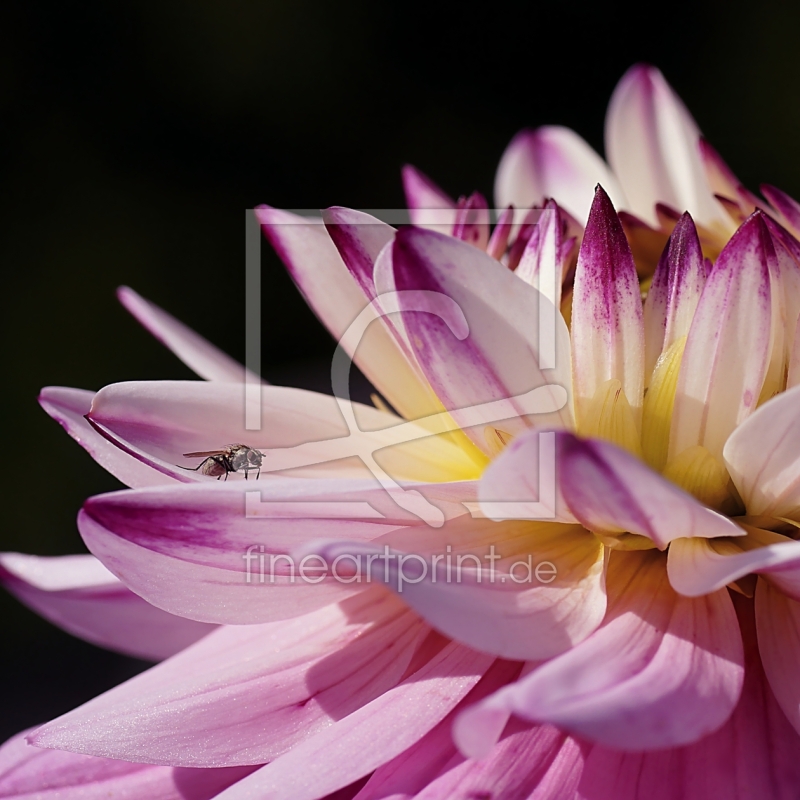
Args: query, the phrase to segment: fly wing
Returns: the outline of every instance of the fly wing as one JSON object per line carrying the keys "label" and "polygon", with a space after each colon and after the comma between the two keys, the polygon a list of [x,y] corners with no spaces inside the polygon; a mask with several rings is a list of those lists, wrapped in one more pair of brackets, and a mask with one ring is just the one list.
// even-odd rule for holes
{"label": "fly wing", "polygon": [[200,457],[204,458],[216,456],[225,454],[225,450],[216,450],[212,451],[206,451],[192,452],[183,454],[184,457],[191,458],[195,458]]}

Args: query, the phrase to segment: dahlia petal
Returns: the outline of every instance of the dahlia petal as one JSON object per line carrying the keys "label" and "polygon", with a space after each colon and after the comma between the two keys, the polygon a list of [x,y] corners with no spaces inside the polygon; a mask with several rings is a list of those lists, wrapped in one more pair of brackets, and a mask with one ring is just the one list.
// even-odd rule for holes
{"label": "dahlia petal", "polygon": [[383,582],[438,631],[479,651],[517,660],[547,658],[564,651],[586,637],[599,625],[605,612],[604,551],[598,540],[579,526],[519,522],[499,523],[471,519],[466,522],[456,520],[413,543],[403,534],[383,539],[393,549],[388,552],[374,543],[337,541],[314,543],[313,550],[330,563],[337,558],[346,558],[368,564],[381,559],[370,573],[371,580]]}
{"label": "dahlia petal", "polygon": [[391,595],[377,588],[361,596],[296,619],[260,625],[223,627],[195,646],[38,729],[28,738],[37,745],[104,757],[171,765],[213,767],[265,763],[392,689],[402,680],[416,649],[430,629]]}
{"label": "dahlia petal", "polygon": [[800,732],[800,681],[797,676],[800,663],[800,602],[787,596],[778,588],[763,580],[759,580],[756,589],[755,609],[758,644],[765,673],[778,703],[795,730]]}
{"label": "dahlia petal", "polygon": [[86,450],[94,460],[123,483],[134,488],[173,483],[172,478],[153,468],[139,459],[123,451],[94,429],[85,417],[89,413],[95,393],[90,391],[63,387],[46,387],[40,392],[39,402],[43,409],[64,428],[66,432]]}
{"label": "dahlia petal", "polygon": [[[255,211],[265,234],[283,261],[301,292],[335,339],[339,341],[370,300],[349,272],[321,220],[302,217],[262,205]],[[429,391],[421,382],[384,324],[379,320],[369,326],[361,342],[351,342],[349,352],[352,357],[355,351],[354,362],[371,382],[403,416],[409,418],[423,416],[433,411]]]}
{"label": "dahlia petal", "polygon": [[588,217],[595,186],[601,183],[614,199],[615,204],[625,206],[625,198],[615,177],[600,157],[578,134],[567,128],[559,126],[545,126],[534,130],[524,130],[517,134],[503,153],[495,178],[494,192],[496,205],[501,208],[511,204],[516,208],[525,209],[542,203],[545,198],[553,198],[572,215],[582,221]]}
{"label": "dahlia petal", "polygon": [[9,800],[68,800],[72,798],[83,800],[142,800],[210,800],[221,791],[252,772],[253,767],[237,767],[206,770],[132,763],[38,748],[26,743],[24,731],[0,746],[0,796]]}
{"label": "dahlia petal", "polygon": [[573,524],[577,522],[563,498],[556,476],[558,461],[553,447],[551,461],[548,441],[545,437],[555,437],[551,434],[531,431],[513,440],[483,474],[479,483],[479,501],[484,514],[491,519],[550,519],[555,522]]}
{"label": "dahlia petal", "polygon": [[776,396],[762,406],[732,433],[725,445],[723,455],[731,477],[750,515],[767,515],[800,519],[800,419],[797,412],[800,407],[800,385]]}
{"label": "dahlia petal", "polygon": [[790,353],[787,372],[787,389],[793,388],[800,385],[800,316],[798,319],[794,334],[792,347]]}
{"label": "dahlia petal", "polygon": [[647,750],[693,743],[725,724],[739,698],[744,674],[742,643],[735,611],[726,590],[696,600],[679,596],[670,588],[661,555],[651,552],[614,552],[608,565],[609,609],[604,625],[584,641],[464,713],[469,719],[462,724],[480,728],[483,714],[506,710],[528,721],[549,724],[607,746],[628,750]]}
{"label": "dahlia petal", "polygon": [[544,294],[557,310],[561,305],[562,283],[562,255],[563,245],[562,236],[563,224],[560,210],[554,201],[547,200],[538,223],[535,227],[515,270],[516,275]]}
{"label": "dahlia petal", "polygon": [[700,160],[703,166],[708,184],[715,197],[723,197],[733,202],[747,215],[753,212],[756,207],[763,207],[763,202],[745,187],[715,149],[701,136],[699,143]]}
{"label": "dahlia petal", "polygon": [[772,320],[769,260],[774,257],[774,248],[762,216],[758,211],[742,225],[724,248],[708,278],[690,328],[680,370],[671,426],[670,457],[674,457],[689,447],[700,444],[719,459],[728,436],[755,410],[765,380],[772,342]]}
{"label": "dahlia petal", "polygon": [[700,131],[688,111],[657,68],[639,64],[629,69],[617,85],[609,104],[606,120],[605,141],[608,160],[620,182],[630,204],[628,208],[651,224],[658,223],[655,208],[657,203],[665,203],[681,211],[688,210],[700,224],[710,227],[722,223],[729,226],[707,183],[699,152]]}
{"label": "dahlia petal", "polygon": [[123,286],[118,289],[117,296],[122,305],[156,338],[170,350],[187,366],[202,378],[211,381],[243,383],[247,380],[257,383],[261,382],[260,377],[249,371],[242,365],[175,318],[128,287]]}
{"label": "dahlia petal", "polygon": [[[569,426],[571,413],[565,403],[570,387],[569,335],[564,320],[545,298],[488,255],[460,241],[415,227],[400,230],[394,242],[392,260],[404,326],[421,368],[443,404],[479,448],[490,453],[485,436],[486,426],[502,421],[501,427],[512,436],[532,425]],[[431,303],[452,301],[463,313],[467,326],[458,339],[441,315],[413,310],[402,294],[407,290],[432,292]],[[470,407],[492,402],[492,414]]]}
{"label": "dahlia petal", "polygon": [[70,633],[93,644],[142,659],[161,660],[178,652],[213,630],[213,626],[181,618],[157,609],[129,590],[94,557],[89,555],[42,557],[13,553],[0,553],[0,583],[19,600],[49,621]]}
{"label": "dahlia petal", "polygon": [[[800,779],[800,739],[783,714],[765,678],[756,646],[751,601],[745,601],[750,607],[745,618],[739,613],[745,641],[746,666],[742,695],[728,722],[716,732],[688,746],[655,752],[628,753],[596,746],[587,753],[582,779],[576,797],[585,800],[703,800],[707,798],[770,798],[776,800],[795,800]],[[741,607],[741,598],[733,595],[738,611]]]}
{"label": "dahlia petal", "polygon": [[645,350],[645,373],[649,377],[655,367],[660,355],[679,339],[688,334],[706,279],[705,265],[700,243],[694,223],[690,215],[686,212],[680,219],[673,230],[666,248],[659,262],[644,304]]}
{"label": "dahlia petal", "polygon": [[349,785],[406,750],[440,722],[477,682],[493,661],[488,657],[451,642],[435,657],[401,683],[361,708],[300,743],[291,750],[218,796],[217,800],[243,800],[255,797],[268,797],[272,800],[314,800]]}
{"label": "dahlia petal", "polygon": [[691,496],[649,468],[636,457],[609,443],[599,440],[582,440],[569,433],[561,432],[557,435],[558,483],[565,499],[574,516],[586,527],[601,533],[625,531],[647,537],[661,550],[675,539],[696,537],[709,538],[744,535],[744,531],[727,518],[705,507]]}
{"label": "dahlia petal", "polygon": [[766,184],[760,186],[762,193],[774,208],[778,211],[782,218],[788,225],[796,235],[800,234],[800,204],[790,196],[776,187]]}
{"label": "dahlia petal", "polygon": [[405,165],[402,170],[402,178],[406,201],[409,211],[412,224],[445,234],[451,234],[456,217],[456,203],[428,177],[411,165]]}
{"label": "dahlia petal", "polygon": [[[346,539],[374,539],[407,525],[429,529],[416,517],[393,502],[392,493],[382,489],[373,482],[275,479],[256,486],[242,482],[218,483],[117,492],[88,499],[77,521],[87,547],[132,590],[159,608],[200,621],[247,624],[295,617],[364,590],[362,584],[337,581],[331,571],[322,572],[317,560],[299,564],[289,557],[290,552],[320,537],[320,531]],[[444,491],[434,483],[430,492]]]}
{"label": "dahlia petal", "polygon": [[619,380],[634,413],[634,420],[640,422],[643,393],[644,333],[641,298],[635,264],[619,219],[605,191],[598,186],[579,253],[575,279],[572,312],[573,373],[576,409],[579,424],[599,386],[612,379]]}
{"label": "dahlia petal", "polygon": [[487,201],[478,191],[459,201],[452,233],[455,238],[468,243],[485,252],[488,247],[490,235],[490,218]]}
{"label": "dahlia petal", "polygon": [[750,573],[778,573],[777,578],[784,572],[800,572],[800,542],[780,537],[782,541],[742,552],[727,554],[719,553],[708,540],[677,539],[671,545],[668,556],[668,572],[671,584],[675,590],[686,596],[694,597],[718,590]]}
{"label": "dahlia petal", "polygon": [[[392,414],[354,402],[350,407],[360,428],[351,432],[343,419],[342,402],[331,396],[287,387],[263,386],[260,411],[241,385],[160,381],[120,383],[107,386],[95,395],[88,417],[92,424],[122,450],[176,481],[210,483],[214,480],[194,470],[202,461],[185,457],[185,453],[219,450],[231,443],[241,442],[264,453],[261,475],[292,470],[293,475],[370,477],[364,462],[374,454],[378,463],[395,477],[412,480],[435,481],[474,477],[476,464],[462,449],[414,423],[404,423]],[[247,430],[246,420],[255,415],[263,421],[261,430]],[[226,481],[241,480],[245,475],[230,474]]]}

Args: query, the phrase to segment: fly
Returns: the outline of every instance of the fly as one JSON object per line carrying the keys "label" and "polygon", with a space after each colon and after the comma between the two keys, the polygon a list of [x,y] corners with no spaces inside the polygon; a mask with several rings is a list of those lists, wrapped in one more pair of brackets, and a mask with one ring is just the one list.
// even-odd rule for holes
{"label": "fly", "polygon": [[188,458],[201,458],[205,459],[195,468],[178,466],[183,469],[196,472],[219,479],[223,477],[227,480],[228,474],[244,471],[246,481],[250,471],[257,471],[256,480],[260,477],[263,453],[244,444],[233,444],[218,450],[191,452],[182,455]]}

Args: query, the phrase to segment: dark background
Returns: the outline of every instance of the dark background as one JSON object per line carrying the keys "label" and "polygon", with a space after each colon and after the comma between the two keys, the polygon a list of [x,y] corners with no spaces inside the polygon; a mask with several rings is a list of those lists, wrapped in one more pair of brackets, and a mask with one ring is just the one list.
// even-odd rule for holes
{"label": "dark background", "polygon": [[[3,4],[0,14],[0,253],[3,279],[3,519],[0,548],[48,555],[84,551],[73,520],[84,498],[118,486],[37,407],[38,388],[50,384],[96,389],[117,380],[193,377],[129,318],[113,297],[117,285],[129,284],[241,359],[243,355],[244,244],[243,210],[262,202],[281,207],[402,207],[399,167],[411,161],[455,195],[479,189],[491,197],[493,173],[503,148],[520,127],[556,122],[572,126],[600,150],[606,102],[621,74],[638,59],[656,63],[691,108],[703,130],[751,189],[766,180],[800,196],[799,11],[773,2],[595,4],[494,2],[483,5],[265,0],[145,0],[115,3]],[[0,662],[0,738],[59,714],[134,673],[143,664],[107,653],[61,633],[0,592],[2,658]],[[264,376],[272,382],[321,386],[333,344],[303,303],[271,253],[263,265]]]}

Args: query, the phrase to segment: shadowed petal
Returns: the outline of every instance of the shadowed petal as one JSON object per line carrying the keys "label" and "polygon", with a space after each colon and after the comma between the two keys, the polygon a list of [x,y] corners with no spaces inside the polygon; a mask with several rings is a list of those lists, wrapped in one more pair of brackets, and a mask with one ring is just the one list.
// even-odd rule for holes
{"label": "shadowed petal", "polygon": [[[692,743],[723,725],[738,702],[743,680],[743,658],[741,638],[734,608],[726,591],[691,600],[677,595],[669,586],[661,554],[652,552],[614,552],[608,569],[609,609],[604,625],[584,641],[464,713],[455,735],[463,725],[479,730],[483,715],[505,710],[532,722],[547,723],[597,742],[627,750],[647,750]],[[486,752],[492,741],[486,741],[480,754]]]}
{"label": "shadowed petal", "polygon": [[499,208],[512,204],[517,208],[525,209],[542,203],[545,198],[553,198],[564,208],[581,222],[587,218],[592,201],[595,186],[600,183],[607,189],[617,205],[625,206],[624,197],[612,173],[600,157],[578,134],[567,128],[559,126],[545,126],[534,130],[524,130],[517,134],[505,150],[497,170],[494,189],[495,202]]}
{"label": "shadowed petal", "polygon": [[621,184],[629,203],[628,209],[652,224],[658,223],[654,208],[657,203],[665,203],[681,211],[688,210],[700,224],[710,227],[718,224],[731,225],[710,191],[701,162],[699,148],[700,132],[688,111],[656,68],[640,64],[631,68],[618,83],[610,101],[606,118],[605,143],[609,162]]}
{"label": "shadowed petal", "polygon": [[213,626],[174,616],[151,605],[128,589],[92,555],[41,557],[16,553],[0,553],[0,583],[19,600],[49,621],[76,636],[99,646],[142,659],[159,660],[171,656],[214,630]]}
{"label": "shadowed petal", "polygon": [[572,313],[573,374],[576,409],[579,425],[599,387],[610,379],[619,379],[636,421],[640,421],[643,392],[644,334],[640,289],[634,261],[618,217],[607,194],[598,185],[579,254],[575,278]]}
{"label": "shadowed petal", "polygon": [[764,183],[760,188],[762,193],[770,203],[780,214],[783,220],[792,230],[796,235],[800,235],[800,204],[790,196],[776,187]]}
{"label": "shadowed petal", "polygon": [[244,383],[246,378],[255,382],[260,382],[260,378],[168,313],[143,298],[130,288],[123,286],[118,289],[117,294],[119,301],[143,326],[168,348],[187,366],[202,378],[211,381],[234,382]]}
{"label": "shadowed petal", "polygon": [[199,644],[38,729],[29,739],[38,745],[111,758],[184,766],[227,766],[265,763],[391,689],[402,679],[418,646],[430,630],[395,598],[377,588],[368,593],[289,621],[250,626],[225,626]]}
{"label": "shadowed petal", "polygon": [[97,800],[143,800],[211,800],[216,794],[252,772],[253,767],[238,767],[215,769],[195,769],[134,763],[94,757],[35,747],[26,742],[24,733],[20,733],[0,747],[0,796],[9,800]]}
{"label": "shadowed petal", "polygon": [[660,549],[664,549],[672,540],[683,537],[711,538],[744,535],[744,531],[727,518],[705,507],[691,496],[649,468],[636,457],[609,443],[599,440],[582,440],[568,433],[557,433],[558,482],[564,498],[575,517],[586,527],[601,533],[629,532],[647,537]]}
{"label": "shadowed petal", "polygon": [[438,724],[478,681],[492,663],[492,658],[475,652],[451,642],[427,663],[403,682],[348,716],[299,744],[287,753],[251,775],[248,780],[219,795],[218,800],[249,800],[255,797],[268,797],[272,800],[315,800],[352,783],[403,752]]}
{"label": "shadowed petal", "polygon": [[[570,386],[569,335],[563,319],[545,298],[488,255],[456,239],[417,228],[406,228],[397,233],[392,260],[397,291],[430,292],[433,313],[412,310],[401,293],[399,300],[405,328],[417,360],[440,400],[479,448],[490,454],[485,428],[494,425],[513,436],[532,425],[564,426],[571,423],[569,409],[564,404]],[[461,311],[463,330],[449,327],[446,313],[453,304]],[[494,406],[491,414],[470,407],[492,402]],[[537,388],[548,402],[539,403],[540,394],[528,395]],[[552,362],[538,366],[545,353]],[[540,335],[539,318],[548,321]]]}
{"label": "shadowed petal", "polygon": [[800,391],[800,387],[794,387],[767,402],[733,432],[726,443],[723,453],[728,470],[750,515],[767,515],[800,519]]}
{"label": "shadowed petal", "polygon": [[[302,217],[262,205],[255,211],[265,234],[286,266],[291,276],[311,307],[338,342],[370,300],[349,271],[320,219]],[[403,416],[410,418],[422,416],[433,411],[428,389],[422,384],[382,321],[378,320],[369,326],[360,343],[348,341],[348,353],[352,356],[357,351],[354,361],[371,382]]]}
{"label": "shadowed petal", "polygon": [[760,213],[756,212],[739,229],[724,248],[707,280],[689,332],[679,374],[670,434],[670,459],[693,445],[702,445],[720,459],[727,437],[755,410],[766,375],[772,343],[771,297],[769,259],[775,256],[769,232]]}

